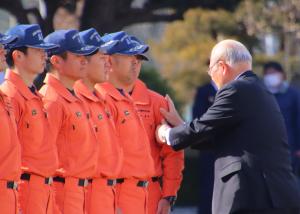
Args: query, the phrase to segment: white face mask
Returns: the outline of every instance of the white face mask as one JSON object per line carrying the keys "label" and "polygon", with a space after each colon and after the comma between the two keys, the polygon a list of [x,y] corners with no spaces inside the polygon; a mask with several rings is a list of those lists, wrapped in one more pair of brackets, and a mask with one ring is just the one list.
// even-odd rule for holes
{"label": "white face mask", "polygon": [[281,73],[272,73],[270,74],[266,74],[264,77],[264,82],[266,86],[272,88],[276,88],[280,86],[283,80],[282,75]]}

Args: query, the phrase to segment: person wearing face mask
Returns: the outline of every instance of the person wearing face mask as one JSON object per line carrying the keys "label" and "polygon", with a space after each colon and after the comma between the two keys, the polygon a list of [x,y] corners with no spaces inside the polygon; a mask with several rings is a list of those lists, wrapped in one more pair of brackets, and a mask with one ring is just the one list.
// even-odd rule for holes
{"label": "person wearing face mask", "polygon": [[287,131],[288,137],[288,142],[290,146],[292,157],[292,164],[296,175],[300,178],[300,131],[299,133],[300,125],[300,94],[298,89],[290,85],[289,84],[286,79],[286,74],[282,67],[279,63],[274,61],[270,61],[265,64],[263,68],[263,73],[264,75],[263,80],[266,86],[270,92],[274,95],[279,106],[284,119]]}

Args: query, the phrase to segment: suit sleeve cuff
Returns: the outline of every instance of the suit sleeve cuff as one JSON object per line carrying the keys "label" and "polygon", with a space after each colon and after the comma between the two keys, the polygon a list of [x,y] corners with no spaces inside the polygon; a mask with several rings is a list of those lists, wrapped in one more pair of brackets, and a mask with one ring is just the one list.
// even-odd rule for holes
{"label": "suit sleeve cuff", "polygon": [[171,128],[168,128],[166,131],[165,137],[167,145],[171,146],[172,145],[170,141],[170,134]]}

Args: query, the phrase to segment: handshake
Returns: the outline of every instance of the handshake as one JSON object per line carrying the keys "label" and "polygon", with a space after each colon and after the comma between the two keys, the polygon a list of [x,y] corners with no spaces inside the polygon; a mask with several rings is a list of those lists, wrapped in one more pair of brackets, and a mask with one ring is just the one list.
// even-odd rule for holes
{"label": "handshake", "polygon": [[168,112],[166,109],[162,108],[161,107],[160,112],[164,118],[161,124],[157,126],[156,131],[156,140],[160,143],[170,145],[172,144],[169,141],[169,134],[172,126],[173,127],[183,124],[184,122],[178,113],[172,100],[167,94],[165,98],[166,99],[168,106]]}

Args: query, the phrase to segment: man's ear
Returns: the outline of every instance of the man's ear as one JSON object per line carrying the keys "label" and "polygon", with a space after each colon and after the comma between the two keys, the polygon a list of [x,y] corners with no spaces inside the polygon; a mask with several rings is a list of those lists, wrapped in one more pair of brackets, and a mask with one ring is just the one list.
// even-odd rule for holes
{"label": "man's ear", "polygon": [[113,61],[112,56],[108,56],[107,62],[109,67],[109,72],[112,72],[113,71],[112,66],[113,63],[111,62]]}
{"label": "man's ear", "polygon": [[227,75],[228,69],[227,64],[226,66],[225,62],[221,61],[217,62],[220,64],[217,66],[222,67],[223,72],[222,70],[223,77],[225,75]]}
{"label": "man's ear", "polygon": [[14,50],[12,53],[12,57],[14,62],[19,61],[23,59],[25,54],[22,52],[18,50]]}
{"label": "man's ear", "polygon": [[50,61],[53,67],[56,69],[61,67],[63,60],[62,58],[56,55],[54,55],[50,57]]}

